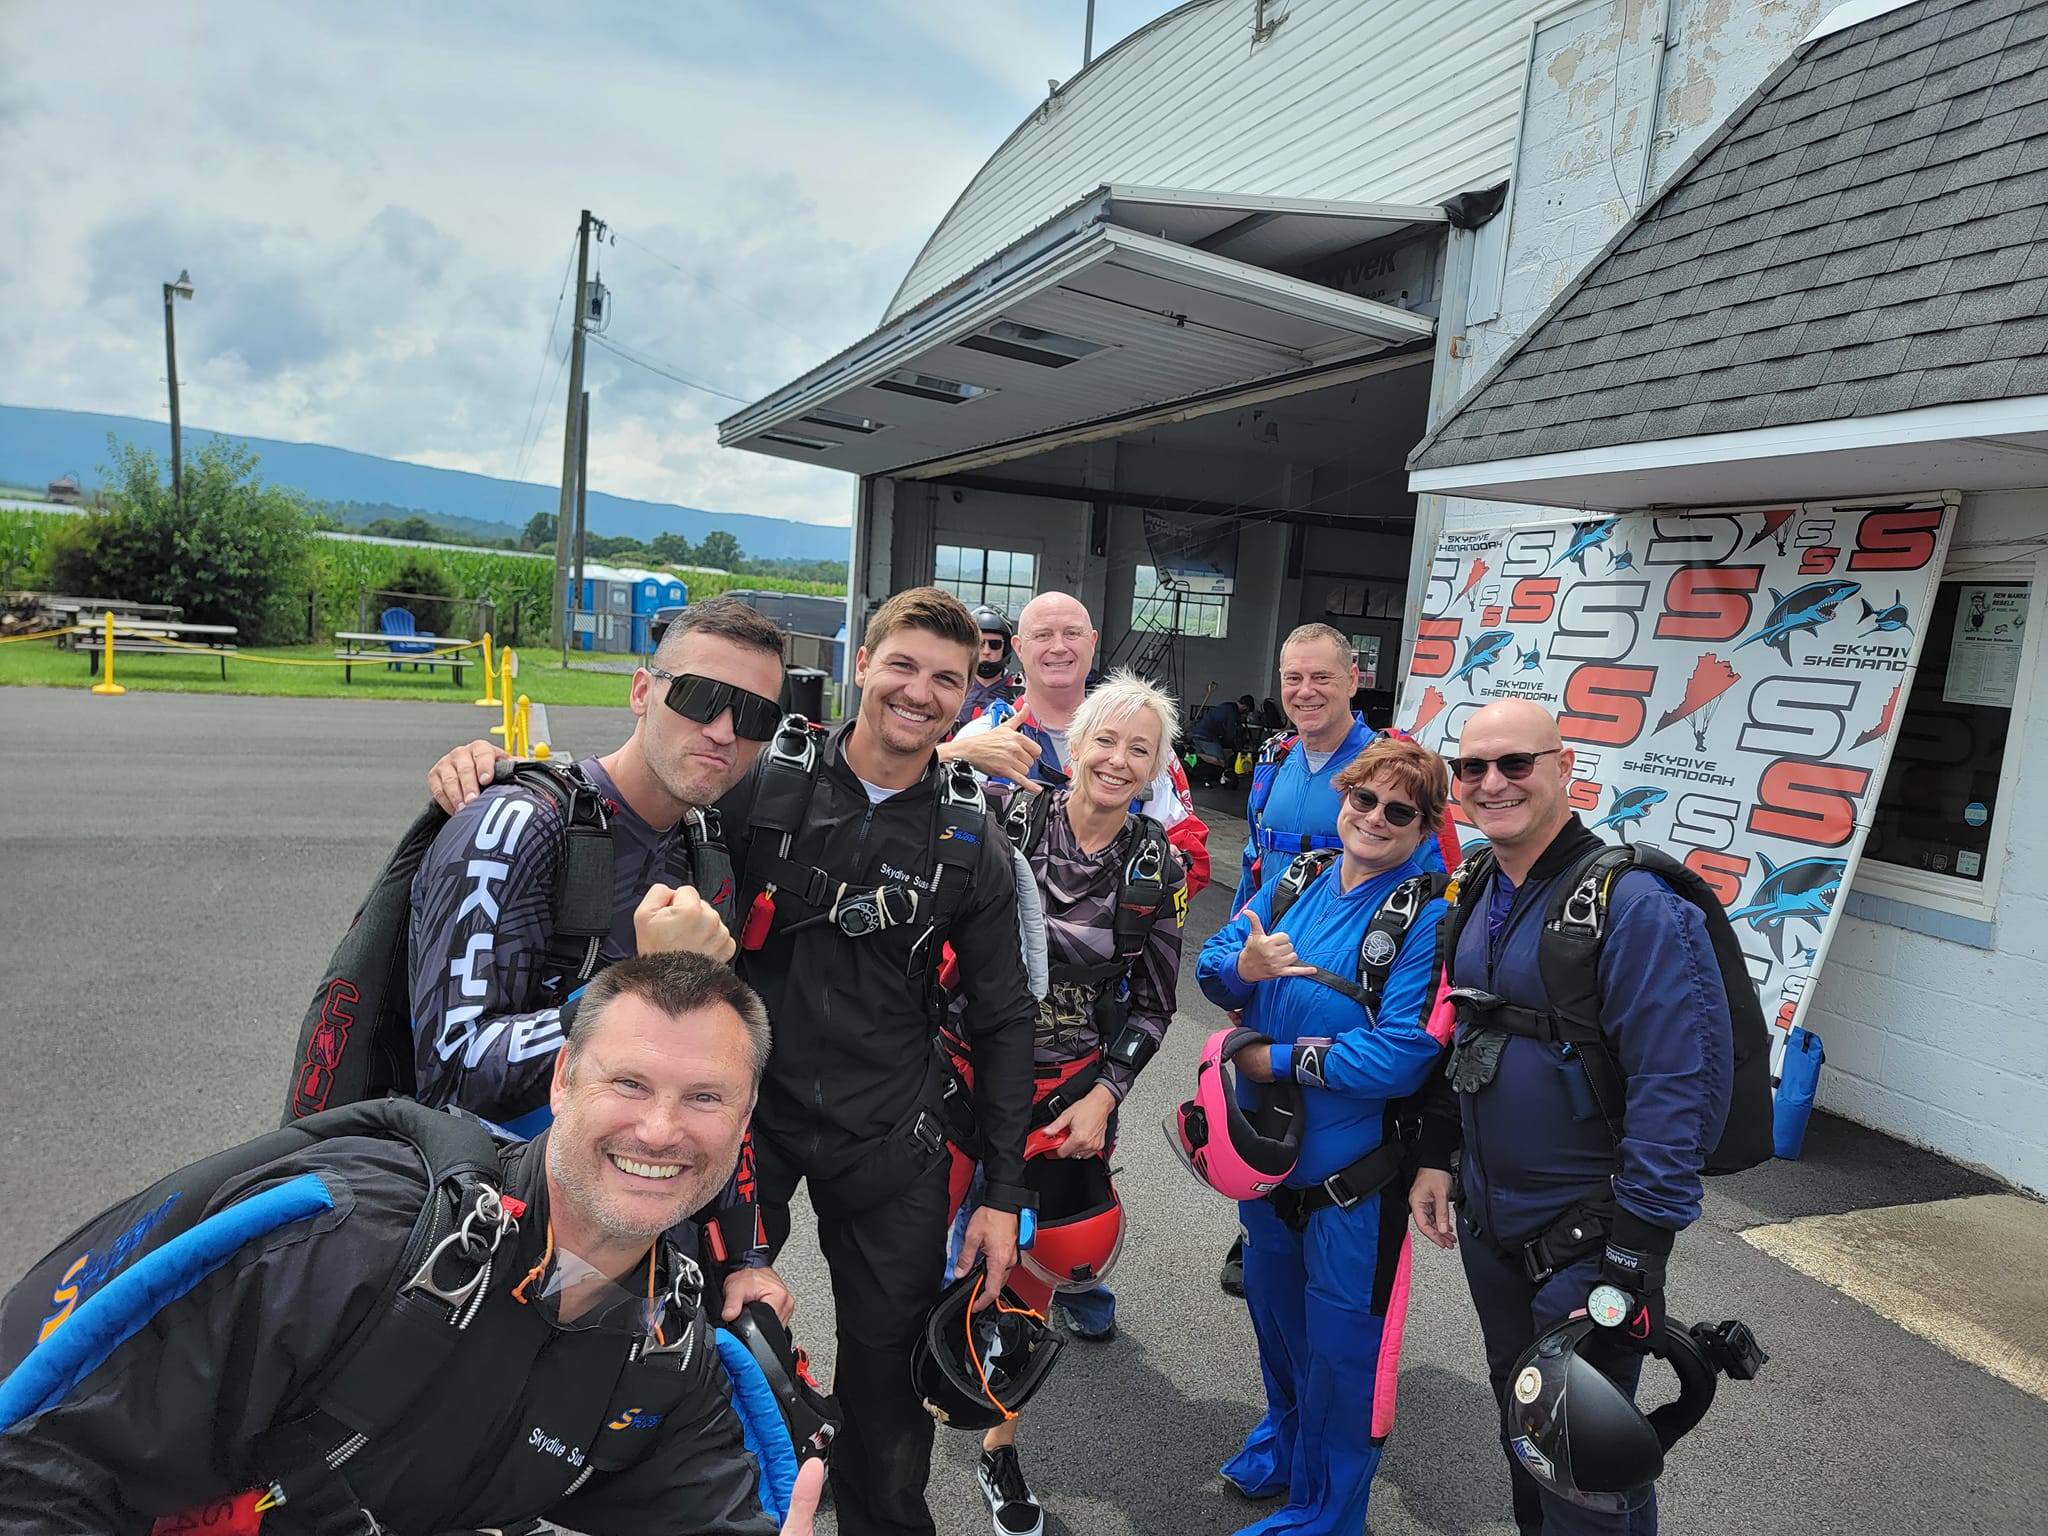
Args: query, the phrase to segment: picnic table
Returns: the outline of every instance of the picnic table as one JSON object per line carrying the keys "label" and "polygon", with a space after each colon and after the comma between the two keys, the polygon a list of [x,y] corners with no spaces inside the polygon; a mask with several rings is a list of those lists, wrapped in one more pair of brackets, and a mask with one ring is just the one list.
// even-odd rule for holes
{"label": "picnic table", "polygon": [[394,666],[404,663],[431,668],[449,667],[456,687],[463,686],[465,668],[475,664],[464,651],[438,655],[426,653],[447,646],[468,644],[455,637],[441,637],[429,634],[402,635],[386,631],[372,632],[335,632],[335,658],[344,662],[344,682],[352,682],[353,664],[387,663]]}
{"label": "picnic table", "polygon": [[[189,655],[235,651],[235,626],[176,622],[152,619],[124,618],[116,611],[113,650],[118,654]],[[89,674],[100,665],[99,657],[105,646],[104,609],[97,613],[82,613],[78,622],[94,627],[76,636],[76,646],[87,654]],[[226,681],[226,653],[218,656],[222,681]],[[194,646],[209,648],[204,652],[192,650]]]}
{"label": "picnic table", "polygon": [[38,606],[58,621],[71,624],[102,620],[105,614],[112,613],[118,623],[139,620],[163,623],[175,623],[182,620],[184,610],[179,605],[118,599],[80,598],[65,596],[45,596],[38,599]]}

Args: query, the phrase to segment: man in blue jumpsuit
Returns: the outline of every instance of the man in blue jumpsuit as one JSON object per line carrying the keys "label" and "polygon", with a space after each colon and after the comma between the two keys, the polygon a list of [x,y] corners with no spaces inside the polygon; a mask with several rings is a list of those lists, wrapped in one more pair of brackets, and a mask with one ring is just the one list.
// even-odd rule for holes
{"label": "man in blue jumpsuit", "polygon": [[[1635,1390],[1645,1342],[1661,1328],[1665,1268],[1675,1237],[1700,1215],[1702,1165],[1727,1116],[1733,1069],[1728,999],[1700,911],[1647,872],[1632,869],[1615,882],[1599,964],[1600,1021],[1622,1079],[1625,1133],[1617,1143],[1581,1060],[1567,1047],[1513,1033],[1490,1043],[1499,1055],[1488,1063],[1486,1031],[1461,1020],[1448,1074],[1435,1093],[1455,1106],[1429,1120],[1409,1204],[1418,1230],[1440,1247],[1459,1247],[1481,1327],[1497,1400],[1513,1363],[1536,1336],[1585,1306],[1589,1290],[1605,1281],[1631,1294],[1632,1314],[1596,1362],[1627,1390]],[[1538,954],[1546,903],[1558,878],[1601,841],[1572,814],[1567,797],[1574,759],[1552,718],[1532,701],[1502,700],[1485,706],[1466,721],[1454,765],[1463,808],[1494,849],[1499,874],[1456,899],[1469,912],[1448,962],[1452,986],[1481,989],[1517,1008],[1548,1011]],[[1514,1516],[1522,1536],[1651,1535],[1657,1527],[1654,1487],[1619,1512],[1596,1512],[1541,1490],[1509,1453]],[[1452,1218],[1452,1162],[1460,1166],[1459,1219]]]}
{"label": "man in blue jumpsuit", "polygon": [[[1348,806],[1339,825],[1345,856],[1308,885],[1278,923],[1272,916],[1277,880],[1202,947],[1196,976],[1206,996],[1276,1043],[1239,1051],[1234,1064],[1251,1080],[1291,1079],[1303,1085],[1305,1113],[1300,1159],[1280,1192],[1239,1205],[1245,1236],[1245,1283],[1267,1395],[1267,1412],[1222,1473],[1250,1498],[1286,1493],[1288,1502],[1240,1536],[1353,1536],[1364,1527],[1371,1482],[1390,1425],[1408,1280],[1397,1165],[1377,1165],[1371,1156],[1385,1140],[1388,1104],[1420,1089],[1441,1053],[1426,1025],[1433,997],[1435,933],[1443,901],[1428,899],[1407,926],[1371,1014],[1353,997],[1305,974],[1312,966],[1345,979],[1356,977],[1367,929],[1395,889],[1425,872],[1415,852],[1442,814],[1446,790],[1439,758],[1412,743],[1388,738],[1359,759],[1341,781],[1360,798],[1391,813]],[[1323,1182],[1341,1173],[1361,1197],[1347,1207],[1332,1200]]]}
{"label": "man in blue jumpsuit", "polygon": [[[1243,852],[1240,878],[1233,899],[1233,911],[1241,911],[1257,892],[1284,873],[1299,852],[1338,848],[1337,823],[1342,798],[1334,787],[1336,778],[1378,734],[1348,707],[1360,677],[1350,639],[1328,624],[1312,623],[1297,627],[1282,645],[1279,668],[1283,704],[1295,733],[1270,742],[1255,767],[1246,809],[1250,828]],[[1243,1295],[1242,1236],[1227,1253],[1219,1283],[1228,1294]],[[1442,870],[1447,866],[1436,838],[1426,838],[1418,854],[1425,870]]]}
{"label": "man in blue jumpsuit", "polygon": [[[1297,627],[1282,645],[1280,659],[1281,698],[1294,733],[1270,742],[1255,770],[1246,810],[1250,827],[1232,908],[1240,911],[1258,890],[1283,874],[1294,856],[1304,851],[1338,848],[1337,821],[1341,800],[1333,780],[1378,733],[1348,708],[1360,677],[1350,640],[1328,624],[1312,623]],[[1446,866],[1433,838],[1420,850],[1425,869],[1440,870]]]}

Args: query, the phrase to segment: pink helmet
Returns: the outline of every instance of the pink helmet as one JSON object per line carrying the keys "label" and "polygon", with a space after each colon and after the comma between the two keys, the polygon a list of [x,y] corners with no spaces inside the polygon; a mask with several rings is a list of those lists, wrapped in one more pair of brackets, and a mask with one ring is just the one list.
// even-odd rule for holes
{"label": "pink helmet", "polygon": [[1245,1084],[1250,1102],[1240,1108],[1236,1071],[1229,1066],[1231,1056],[1247,1046],[1271,1046],[1271,1038],[1239,1026],[1215,1032],[1204,1045],[1194,1096],[1168,1115],[1163,1127],[1169,1142],[1195,1176],[1231,1200],[1259,1199],[1281,1184],[1294,1167],[1300,1153],[1304,1105],[1300,1087],[1285,1080],[1266,1085]]}

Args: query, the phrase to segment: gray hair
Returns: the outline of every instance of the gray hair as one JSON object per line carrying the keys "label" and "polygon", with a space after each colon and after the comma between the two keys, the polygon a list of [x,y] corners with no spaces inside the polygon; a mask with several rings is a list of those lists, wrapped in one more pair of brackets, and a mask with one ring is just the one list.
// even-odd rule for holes
{"label": "gray hair", "polygon": [[692,952],[663,952],[625,959],[600,971],[582,992],[564,1044],[567,1066],[572,1073],[583,1049],[613,1001],[624,994],[640,997],[666,1016],[678,1017],[722,1004],[737,1012],[747,1032],[754,1086],[757,1092],[769,1057],[772,1039],[768,1013],[760,997],[725,965]]}
{"label": "gray hair", "polygon": [[1122,718],[1142,710],[1152,712],[1159,725],[1159,751],[1162,758],[1170,754],[1178,736],[1178,706],[1171,694],[1134,672],[1121,669],[1114,672],[1080,703],[1068,728],[1069,746],[1087,739],[1109,721]]}
{"label": "gray hair", "polygon": [[1298,626],[1288,635],[1281,648],[1283,653],[1288,646],[1325,641],[1336,646],[1341,666],[1348,667],[1356,663],[1356,652],[1349,638],[1339,630],[1325,623],[1313,622]]}

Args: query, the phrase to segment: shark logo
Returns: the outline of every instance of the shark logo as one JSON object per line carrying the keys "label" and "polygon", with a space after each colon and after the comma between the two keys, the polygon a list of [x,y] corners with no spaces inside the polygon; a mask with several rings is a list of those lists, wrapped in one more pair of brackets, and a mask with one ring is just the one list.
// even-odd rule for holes
{"label": "shark logo", "polygon": [[1747,921],[1753,929],[1771,939],[1774,954],[1783,961],[1789,937],[1785,931],[1787,923],[1797,919],[1819,932],[1831,911],[1846,865],[1844,859],[1806,858],[1778,868],[1761,852],[1756,855],[1764,873],[1746,906],[1729,912],[1731,922]]}
{"label": "shark logo", "polygon": [[1839,606],[1861,590],[1859,583],[1836,579],[1829,579],[1808,584],[1788,594],[1780,594],[1775,588],[1769,589],[1773,606],[1764,624],[1758,631],[1739,642],[1738,649],[1759,641],[1778,651],[1788,665],[1793,661],[1790,652],[1791,635],[1799,631],[1816,634],[1820,626],[1833,618]]}
{"label": "shark logo", "polygon": [[1895,589],[1894,604],[1882,607],[1873,606],[1867,599],[1859,599],[1861,618],[1869,627],[1861,632],[1862,637],[1877,633],[1887,633],[1904,630],[1910,633],[1909,610],[1902,602],[1900,593]]}
{"label": "shark logo", "polygon": [[1554,569],[1556,565],[1569,561],[1575,564],[1582,575],[1586,574],[1585,559],[1595,549],[1604,547],[1612,537],[1615,519],[1608,519],[1595,522],[1580,522],[1573,525],[1573,536],[1566,549],[1553,561],[1548,569]]}
{"label": "shark logo", "polygon": [[1470,689],[1475,686],[1473,680],[1478,672],[1490,669],[1496,664],[1513,640],[1511,632],[1504,630],[1489,630],[1481,633],[1468,642],[1465,659],[1447,681],[1466,680]]}
{"label": "shark logo", "polygon": [[1624,547],[1619,553],[1610,555],[1612,569],[1617,570],[1627,569],[1632,570],[1636,568],[1632,551]]}
{"label": "shark logo", "polygon": [[1520,671],[1526,672],[1540,669],[1543,658],[1539,647],[1532,647],[1525,651],[1518,651],[1517,656]]}
{"label": "shark logo", "polygon": [[1668,798],[1668,791],[1654,786],[1644,786],[1624,791],[1617,789],[1609,814],[1593,824],[1593,829],[1611,826],[1621,835],[1624,844],[1629,843],[1631,830],[1637,829],[1652,809]]}

